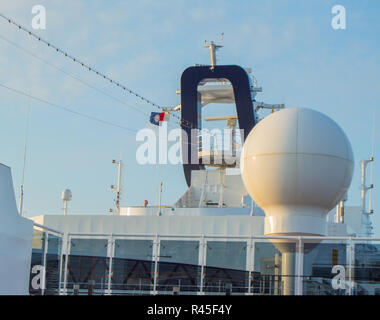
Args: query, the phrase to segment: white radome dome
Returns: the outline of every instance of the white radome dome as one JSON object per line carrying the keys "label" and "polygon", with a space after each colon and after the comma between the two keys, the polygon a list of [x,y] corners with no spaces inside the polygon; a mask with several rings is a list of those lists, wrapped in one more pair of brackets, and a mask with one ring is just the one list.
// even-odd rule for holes
{"label": "white radome dome", "polygon": [[272,114],[265,118],[256,125],[249,134],[245,142],[241,156],[241,172],[243,181],[248,192],[254,200],[265,212],[265,235],[326,235],[326,215],[344,196],[350,185],[352,178],[354,164],[352,148],[348,139],[343,131],[332,119],[321,113],[310,109],[298,108],[289,108]]}

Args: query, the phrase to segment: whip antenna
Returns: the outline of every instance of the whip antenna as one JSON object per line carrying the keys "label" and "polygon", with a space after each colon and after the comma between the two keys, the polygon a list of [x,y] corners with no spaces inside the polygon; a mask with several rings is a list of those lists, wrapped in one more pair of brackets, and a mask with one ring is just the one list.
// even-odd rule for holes
{"label": "whip antenna", "polygon": [[369,191],[369,213],[372,214],[373,212],[372,205],[372,201],[373,183],[373,178],[374,154],[375,135],[375,122],[376,114],[374,110],[373,113],[372,132],[372,141],[371,152],[371,156],[372,162],[371,160],[370,177],[370,184],[371,188]]}

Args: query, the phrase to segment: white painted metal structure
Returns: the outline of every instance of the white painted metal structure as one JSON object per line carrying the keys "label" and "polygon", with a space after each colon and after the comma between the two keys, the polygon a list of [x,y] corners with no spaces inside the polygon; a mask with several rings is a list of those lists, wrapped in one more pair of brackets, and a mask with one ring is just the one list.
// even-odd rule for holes
{"label": "white painted metal structure", "polygon": [[68,207],[68,202],[72,200],[72,194],[71,190],[67,189],[64,189],[62,192],[61,198],[63,202],[64,206],[63,211],[64,209],[64,215],[67,215]]}
{"label": "white painted metal structure", "polygon": [[207,47],[210,51],[211,67],[213,70],[217,62],[216,57],[216,51],[224,46],[219,45],[216,45],[212,40],[210,43],[210,44],[205,46],[206,49]]}
{"label": "white painted metal structure", "polygon": [[299,235],[304,234],[325,235],[326,214],[345,196],[351,182],[354,164],[351,146],[345,134],[335,122],[326,116],[312,109],[292,108],[273,113],[260,122],[250,133],[244,145],[241,160],[242,177],[247,190],[255,201],[266,212],[265,235]]}
{"label": "white painted metal structure", "polygon": [[362,160],[361,163],[361,177],[362,175],[361,182],[361,206],[362,204],[361,213],[361,236],[366,237],[371,237],[373,234],[373,229],[371,219],[371,214],[373,214],[373,210],[371,208],[371,203],[368,210],[367,211],[366,196],[367,192],[372,190],[373,188],[373,184],[367,185],[366,178],[366,173],[367,165],[371,163],[373,166],[373,157],[372,157],[368,160]]}
{"label": "white painted metal structure", "polygon": [[[326,215],[346,194],[351,182],[353,171],[353,155],[350,143],[344,133],[336,123],[325,115],[310,109],[293,108],[283,110],[270,115],[253,128],[245,142],[241,158],[241,165],[242,177],[247,190],[256,203],[264,210],[266,215],[264,234],[268,236],[305,235],[326,235]],[[293,247],[280,241],[274,240],[274,244],[282,253],[282,272],[285,276],[294,274],[295,253]],[[292,294],[294,287],[293,279],[289,276],[284,278],[284,295]]]}
{"label": "white painted metal structure", "polygon": [[17,209],[13,186],[13,183],[10,168],[0,163],[0,295],[24,295],[29,293],[29,280],[31,260],[33,232],[33,221],[20,216]]}
{"label": "white painted metal structure", "polygon": [[[228,234],[224,233],[220,235],[211,233],[199,234],[193,233],[189,234],[157,233],[144,234],[128,232],[130,233],[105,232],[101,233],[85,232],[65,232],[64,234],[56,230],[35,223],[35,227],[49,233],[63,237],[62,245],[60,273],[62,277],[59,282],[60,286],[59,294],[72,294],[68,289],[68,264],[71,247],[71,241],[81,239],[102,239],[107,241],[107,256],[110,267],[107,274],[107,286],[102,293],[109,294],[113,294],[112,285],[112,260],[115,254],[116,240],[151,240],[153,245],[151,250],[154,264],[154,282],[149,291],[144,293],[157,294],[161,294],[157,288],[158,282],[158,264],[160,261],[160,245],[162,241],[172,240],[193,241],[199,242],[199,255],[197,260],[200,267],[202,275],[204,274],[204,269],[207,264],[207,258],[206,249],[209,242],[215,241],[242,242],[247,244],[246,259],[246,271],[249,272],[250,281],[248,281],[246,295],[254,294],[251,281],[252,274],[255,270],[255,248],[257,244],[269,241],[274,242],[285,241],[294,245],[295,251],[291,259],[283,254],[281,259],[277,254],[274,260],[275,264],[288,264],[283,269],[293,270],[292,277],[294,281],[294,286],[288,294],[302,295],[305,281],[304,274],[308,266],[304,264],[303,258],[305,253],[305,246],[311,243],[318,243],[323,240],[325,244],[327,243],[343,244],[348,245],[346,255],[347,263],[346,268],[347,272],[346,277],[345,295],[352,295],[355,282],[352,277],[355,266],[354,255],[353,256],[355,243],[361,243],[370,241],[376,243],[380,243],[380,238],[322,237],[295,236],[277,237],[258,236],[238,235]],[[276,288],[273,294],[280,294],[285,293],[286,286]],[[207,294],[203,289],[202,282],[203,276],[200,276],[201,280],[200,290],[194,294],[202,295]],[[114,216],[112,219],[118,218]],[[62,265],[62,261],[66,262]]]}
{"label": "white painted metal structure", "polygon": [[118,182],[116,187],[112,185],[110,189],[115,190],[116,194],[115,205],[115,213],[118,214],[120,213],[120,204],[121,188],[121,184],[122,166],[122,161],[120,160],[121,161],[112,160],[112,163],[116,165],[118,169]]}
{"label": "white painted metal structure", "polygon": [[[198,93],[200,96],[201,106],[204,107],[212,103],[229,104],[235,103],[234,91],[232,86],[228,80],[223,78],[219,79],[213,79],[203,79],[198,86]],[[279,110],[285,108],[285,104],[270,104],[262,102],[257,102],[255,99],[257,93],[262,92],[262,88],[258,86],[257,80],[252,74],[252,70],[249,68],[244,68],[248,75],[250,80],[251,86],[252,103],[256,111],[260,109],[264,109]],[[216,65],[216,50],[222,48],[222,46],[214,44],[212,40],[208,46],[204,46],[210,50],[211,69]],[[163,108],[163,111],[172,112],[181,110],[181,106],[180,104],[172,108]],[[181,94],[181,90],[177,90],[177,94]]]}

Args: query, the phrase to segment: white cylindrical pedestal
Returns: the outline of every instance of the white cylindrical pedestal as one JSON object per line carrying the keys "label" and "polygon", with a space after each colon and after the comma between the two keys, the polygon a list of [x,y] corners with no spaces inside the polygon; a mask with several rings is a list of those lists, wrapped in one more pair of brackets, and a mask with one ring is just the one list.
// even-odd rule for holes
{"label": "white cylindrical pedestal", "polygon": [[295,272],[295,253],[293,252],[286,252],[282,254],[282,267],[283,289],[283,295],[294,295],[295,293],[294,288],[295,290],[295,280],[294,282],[295,276],[294,278]]}
{"label": "white cylindrical pedestal", "polygon": [[326,235],[326,218],[320,216],[286,215],[285,216],[279,215],[272,215],[266,212],[265,224],[265,228],[264,233],[266,236],[295,235],[319,235],[323,236]]}

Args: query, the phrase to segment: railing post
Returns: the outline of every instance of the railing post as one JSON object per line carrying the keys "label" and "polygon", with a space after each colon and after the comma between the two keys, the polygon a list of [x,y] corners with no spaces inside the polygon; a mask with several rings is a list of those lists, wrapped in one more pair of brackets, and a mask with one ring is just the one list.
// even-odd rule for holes
{"label": "railing post", "polygon": [[68,233],[65,234],[66,242],[66,253],[65,251],[66,256],[65,261],[64,278],[64,294],[67,295],[67,277],[68,263],[68,259],[70,247],[70,234]]}
{"label": "railing post", "polygon": [[153,290],[153,294],[156,295],[157,293],[157,285],[158,269],[158,265],[160,250],[160,245],[159,247],[160,241],[158,235],[156,235],[154,243],[155,252],[153,252],[153,256],[155,260],[154,273],[154,279]]}
{"label": "railing post", "polygon": [[202,233],[200,241],[201,259],[200,264],[201,262],[201,266],[200,285],[200,295],[204,295],[203,287],[204,285],[204,268],[206,260],[206,249],[207,244],[204,236]]}
{"label": "railing post", "polygon": [[349,288],[348,295],[352,295],[354,284],[352,280],[353,266],[353,264],[352,263],[354,259],[353,258],[354,248],[352,239],[350,236],[349,241],[349,252],[348,256],[349,264],[348,269],[349,267],[348,274],[348,278]]}
{"label": "railing post", "polygon": [[296,271],[297,269],[296,276],[296,287],[295,294],[298,295],[302,295],[303,283],[303,251],[302,244],[303,244],[301,235],[298,238],[298,250],[296,266]]}
{"label": "railing post", "polygon": [[62,286],[62,279],[63,265],[64,247],[65,243],[64,239],[64,235],[62,235],[61,239],[60,260],[59,269],[59,273],[58,294],[61,295],[62,291],[61,284]]}
{"label": "railing post", "polygon": [[113,269],[113,265],[114,247],[114,240],[112,232],[109,240],[110,246],[109,252],[110,252],[109,268],[108,279],[108,295],[111,295],[111,281]]}
{"label": "railing post", "polygon": [[42,286],[41,295],[43,295],[45,294],[46,286],[46,267],[47,261],[46,259],[48,247],[48,232],[43,232],[44,236],[45,234],[44,244],[43,261],[43,273]]}
{"label": "railing post", "polygon": [[247,253],[248,269],[249,274],[248,281],[248,294],[251,294],[252,292],[252,283],[254,268],[254,259],[255,247],[255,243],[252,237],[249,240],[249,249]]}

